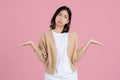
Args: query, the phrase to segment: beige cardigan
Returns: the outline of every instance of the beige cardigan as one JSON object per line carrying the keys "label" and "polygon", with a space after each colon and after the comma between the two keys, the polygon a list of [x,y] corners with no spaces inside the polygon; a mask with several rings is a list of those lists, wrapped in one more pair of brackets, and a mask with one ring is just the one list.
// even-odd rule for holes
{"label": "beige cardigan", "polygon": [[[56,65],[56,52],[55,39],[54,41],[52,30],[48,30],[47,32],[42,33],[40,39],[38,47],[39,48],[35,51],[40,61],[43,62],[44,66],[45,64],[46,71],[47,73],[52,74],[54,73]],[[80,50],[80,48],[78,48],[78,38],[76,33],[71,31],[69,31],[68,34],[68,55],[70,63],[71,68],[74,72],[76,69],[75,63],[79,61],[81,57]]]}

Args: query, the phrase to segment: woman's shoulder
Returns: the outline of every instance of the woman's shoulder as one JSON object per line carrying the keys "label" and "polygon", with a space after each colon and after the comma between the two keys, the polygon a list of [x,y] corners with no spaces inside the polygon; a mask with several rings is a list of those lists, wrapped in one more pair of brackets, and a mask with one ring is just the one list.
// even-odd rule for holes
{"label": "woman's shoulder", "polygon": [[52,31],[50,30],[46,30],[48,31],[43,31],[40,35],[41,38],[48,37],[52,35]]}
{"label": "woman's shoulder", "polygon": [[41,34],[39,35],[43,36],[50,33],[50,30],[46,31],[41,32]]}
{"label": "woman's shoulder", "polygon": [[73,31],[70,31],[71,36],[72,34],[71,38],[73,38],[76,42],[78,40],[78,36],[77,32]]}
{"label": "woman's shoulder", "polygon": [[77,36],[77,32],[76,32],[72,30],[70,30],[69,33],[73,36]]}

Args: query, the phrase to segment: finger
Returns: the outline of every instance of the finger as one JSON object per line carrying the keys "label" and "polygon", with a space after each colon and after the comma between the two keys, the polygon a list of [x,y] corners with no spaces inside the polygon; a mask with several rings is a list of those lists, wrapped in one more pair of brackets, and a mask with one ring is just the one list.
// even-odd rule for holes
{"label": "finger", "polygon": [[103,45],[105,44],[99,42],[96,44]]}
{"label": "finger", "polygon": [[102,43],[100,43],[100,45],[105,45]]}
{"label": "finger", "polygon": [[25,46],[26,44],[27,43],[23,43],[15,46],[17,46],[17,47],[21,46]]}

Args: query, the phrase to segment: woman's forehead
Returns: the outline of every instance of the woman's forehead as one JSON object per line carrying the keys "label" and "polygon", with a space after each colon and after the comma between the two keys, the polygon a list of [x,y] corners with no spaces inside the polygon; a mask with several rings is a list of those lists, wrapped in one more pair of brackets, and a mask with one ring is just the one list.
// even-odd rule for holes
{"label": "woman's forehead", "polygon": [[61,12],[60,10],[60,14],[62,14],[68,16],[68,12],[66,10],[62,10]]}

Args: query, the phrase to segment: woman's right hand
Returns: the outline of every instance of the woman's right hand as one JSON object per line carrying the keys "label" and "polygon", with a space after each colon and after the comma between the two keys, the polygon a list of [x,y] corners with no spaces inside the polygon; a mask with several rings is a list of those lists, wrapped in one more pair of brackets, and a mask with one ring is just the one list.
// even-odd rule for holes
{"label": "woman's right hand", "polygon": [[28,41],[23,43],[22,43],[18,45],[17,46],[17,47],[22,46],[32,45],[34,43],[32,41]]}

